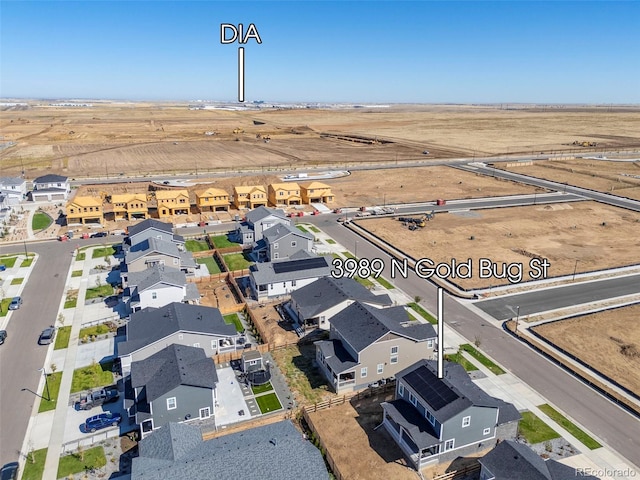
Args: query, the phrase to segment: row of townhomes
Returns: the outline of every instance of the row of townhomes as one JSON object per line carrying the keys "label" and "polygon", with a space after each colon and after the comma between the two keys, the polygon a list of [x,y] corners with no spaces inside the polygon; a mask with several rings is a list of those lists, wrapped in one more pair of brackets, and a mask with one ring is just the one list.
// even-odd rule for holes
{"label": "row of townhomes", "polygon": [[232,196],[223,189],[212,187],[196,191],[193,200],[188,189],[163,187],[152,192],[93,196],[77,195],[67,203],[67,225],[101,224],[105,218],[111,220],[136,220],[149,218],[152,214],[161,219],[181,215],[186,215],[195,211],[201,213],[221,211],[228,211],[232,205],[237,209],[253,209],[261,206],[274,205],[283,205],[287,206],[317,203],[328,203],[333,202],[334,197],[329,186],[319,182],[310,182],[306,184],[288,183],[271,184],[267,188],[260,186],[238,186],[234,187]]}

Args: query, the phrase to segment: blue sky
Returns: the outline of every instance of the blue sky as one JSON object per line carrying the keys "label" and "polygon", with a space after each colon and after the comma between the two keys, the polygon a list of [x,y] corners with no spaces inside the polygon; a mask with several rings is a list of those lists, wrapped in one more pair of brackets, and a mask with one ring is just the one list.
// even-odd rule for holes
{"label": "blue sky", "polygon": [[564,2],[475,2],[291,1],[287,2],[143,1],[46,1],[42,2],[2,0],[0,20],[0,97],[45,98],[98,98],[144,100],[182,100],[201,99],[231,101],[237,98],[237,44],[220,44],[220,23],[256,25],[263,43],[249,42],[245,46],[245,92],[247,100],[328,102],[479,103],[525,102],[544,103],[640,103],[640,1]]}

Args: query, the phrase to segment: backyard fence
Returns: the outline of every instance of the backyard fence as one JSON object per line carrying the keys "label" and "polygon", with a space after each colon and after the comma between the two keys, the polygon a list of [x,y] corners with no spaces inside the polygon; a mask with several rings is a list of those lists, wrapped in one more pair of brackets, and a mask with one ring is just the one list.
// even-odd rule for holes
{"label": "backyard fence", "polygon": [[462,479],[471,474],[475,473],[480,470],[481,466],[479,463],[475,463],[475,464],[467,466],[461,469],[439,475],[432,476],[432,480],[458,480]]}
{"label": "backyard fence", "polygon": [[91,446],[97,443],[111,438],[115,438],[119,437],[120,433],[119,427],[116,427],[107,429],[89,436],[84,436],[83,438],[62,444],[62,448],[61,450],[63,454],[69,453],[77,451],[80,446],[85,447]]}

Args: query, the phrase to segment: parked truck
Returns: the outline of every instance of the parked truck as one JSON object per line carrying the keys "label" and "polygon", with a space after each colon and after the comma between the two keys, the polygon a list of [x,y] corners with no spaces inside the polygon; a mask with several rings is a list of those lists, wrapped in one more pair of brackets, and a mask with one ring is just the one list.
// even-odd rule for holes
{"label": "parked truck", "polygon": [[79,410],[88,410],[94,407],[103,405],[103,404],[116,401],[119,397],[119,393],[117,389],[113,388],[114,389],[101,389],[82,396],[77,404]]}

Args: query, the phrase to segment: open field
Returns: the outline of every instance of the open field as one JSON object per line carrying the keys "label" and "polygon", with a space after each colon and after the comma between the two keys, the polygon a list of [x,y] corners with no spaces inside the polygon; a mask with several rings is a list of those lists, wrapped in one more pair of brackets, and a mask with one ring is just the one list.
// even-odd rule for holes
{"label": "open field", "polygon": [[[388,162],[510,153],[555,152],[563,150],[586,151],[569,145],[576,139],[598,142],[598,149],[629,148],[640,145],[640,136],[637,130],[640,113],[635,108],[603,109],[536,108],[515,110],[489,106],[393,106],[389,108],[268,110],[256,111],[191,110],[185,105],[131,103],[123,104],[94,102],[94,108],[73,108],[38,106],[35,102],[26,109],[5,109],[0,124],[5,140],[17,143],[1,152],[0,157],[5,175],[17,174],[24,167],[28,179],[46,172],[65,174],[72,177],[133,174],[207,171],[263,167],[267,169],[304,167],[327,164],[355,164],[365,162]],[[267,144],[256,135],[269,135],[271,139]],[[421,153],[425,148],[430,152],[428,158]],[[233,134],[234,129],[241,129],[244,133]]]}
{"label": "open field", "polygon": [[[486,258],[498,265],[498,277],[502,272],[502,263],[522,264],[522,281],[529,281],[529,262],[534,257],[548,258],[550,265],[547,277],[572,274],[576,268],[578,273],[640,263],[640,238],[637,233],[640,226],[640,214],[593,202],[529,206],[444,214],[439,214],[422,229],[417,231],[404,230],[399,234],[400,222],[394,219],[375,219],[359,221],[360,225],[396,246],[414,258],[429,258],[436,264],[443,262],[451,264],[453,258],[459,263],[472,259],[473,277],[469,279],[448,279],[467,289],[484,288],[510,283],[507,278],[480,278],[479,259]],[[518,268],[513,268],[511,274],[515,280],[518,275]]]}
{"label": "open field", "polygon": [[504,167],[497,163],[497,167],[517,173],[596,190],[630,198],[640,200],[640,161],[632,162],[610,161],[590,159],[576,159],[574,160],[554,160],[538,161],[530,165]]}
{"label": "open field", "polygon": [[614,379],[624,386],[637,394],[640,394],[640,305],[634,305],[551,323],[534,327],[536,332],[577,357],[597,370]]}

